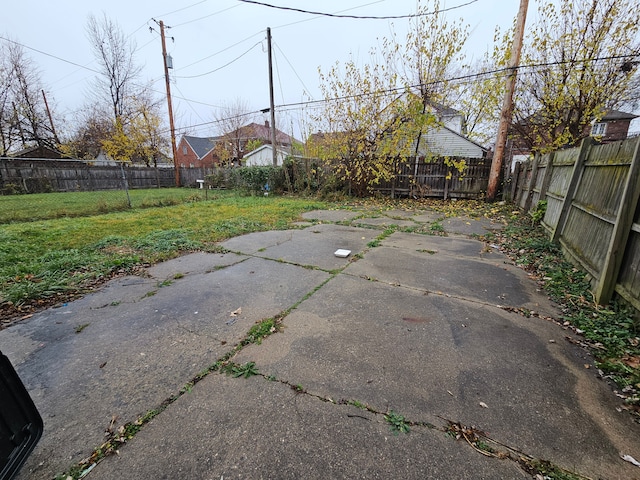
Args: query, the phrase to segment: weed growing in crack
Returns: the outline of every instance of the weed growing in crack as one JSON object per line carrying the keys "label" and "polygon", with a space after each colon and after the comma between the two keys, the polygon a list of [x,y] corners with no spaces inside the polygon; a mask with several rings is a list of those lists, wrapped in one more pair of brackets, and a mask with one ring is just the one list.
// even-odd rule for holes
{"label": "weed growing in crack", "polygon": [[80,325],[75,328],[75,333],[77,334],[81,333],[84,329],[90,325],[89,323],[85,323]]}
{"label": "weed growing in crack", "polygon": [[545,460],[521,458],[519,460],[520,464],[525,471],[530,474],[537,477],[540,476],[546,479],[553,480],[586,480],[586,478],[582,476],[565,470]]}
{"label": "weed growing in crack", "polygon": [[356,400],[350,400],[348,403],[348,404],[360,409],[367,410],[367,406],[364,404]]}
{"label": "weed growing in crack", "polygon": [[265,338],[274,333],[279,331],[280,327],[278,321],[280,317],[272,317],[255,324],[251,327],[241,345],[256,344],[261,344],[263,338]]}
{"label": "weed growing in crack", "polygon": [[254,376],[260,375],[260,372],[257,370],[255,362],[248,362],[244,364],[240,365],[231,362],[224,367],[223,366],[223,371],[228,375],[230,375],[234,378],[238,378],[242,377],[247,378]]}
{"label": "weed growing in crack", "polygon": [[392,410],[390,410],[384,417],[385,420],[390,426],[391,431],[396,435],[400,433],[409,433],[410,431],[409,425],[404,416]]}
{"label": "weed growing in crack", "polygon": [[438,233],[440,233],[444,232],[444,228],[442,224],[438,221],[434,221],[430,226],[429,228],[431,232]]}

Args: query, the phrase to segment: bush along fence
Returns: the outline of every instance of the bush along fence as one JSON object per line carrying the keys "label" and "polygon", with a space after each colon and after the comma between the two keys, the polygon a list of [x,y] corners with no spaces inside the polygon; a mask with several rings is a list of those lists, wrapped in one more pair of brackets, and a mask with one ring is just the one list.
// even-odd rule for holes
{"label": "bush along fence", "polygon": [[[389,195],[393,198],[402,197],[423,198],[428,197],[445,198],[481,198],[486,191],[490,168],[490,161],[486,159],[448,158],[422,159],[409,159],[405,162],[397,162],[394,166],[395,175],[389,180],[380,182],[372,186],[372,193]],[[264,192],[268,188],[275,192],[332,194],[338,192],[349,194],[348,181],[337,178],[329,166],[316,159],[294,157],[287,160],[283,168],[268,166],[247,167],[238,169],[219,169],[207,178],[207,184],[214,188],[240,188],[253,193]]]}
{"label": "bush along fence", "polygon": [[[0,158],[0,194],[61,192],[76,191],[119,190],[130,188],[158,188],[175,186],[174,167],[150,167],[127,164],[111,165],[95,165],[90,162],[78,160],[28,159],[6,158]],[[182,186],[195,187],[199,186],[198,180],[203,180],[214,169],[192,168],[180,168],[180,180]]]}
{"label": "bush along fence", "polygon": [[599,145],[587,137],[580,147],[552,152],[516,166],[512,184],[512,197],[515,203],[525,210],[542,218],[542,224],[549,232],[551,240],[560,244],[567,257],[580,266],[590,275],[595,301],[600,304],[607,304],[616,292],[640,311],[640,209],[638,200],[640,196],[640,138]]}

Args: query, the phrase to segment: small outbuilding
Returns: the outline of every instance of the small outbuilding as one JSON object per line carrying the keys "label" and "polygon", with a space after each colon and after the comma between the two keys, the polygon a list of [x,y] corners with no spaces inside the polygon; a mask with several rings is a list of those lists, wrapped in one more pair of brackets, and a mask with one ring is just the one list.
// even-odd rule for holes
{"label": "small outbuilding", "polygon": [[[273,154],[272,145],[268,144],[260,147],[244,155],[242,160],[243,166],[269,166],[273,165]],[[277,166],[282,166],[288,154],[288,153],[278,148],[276,150]]]}

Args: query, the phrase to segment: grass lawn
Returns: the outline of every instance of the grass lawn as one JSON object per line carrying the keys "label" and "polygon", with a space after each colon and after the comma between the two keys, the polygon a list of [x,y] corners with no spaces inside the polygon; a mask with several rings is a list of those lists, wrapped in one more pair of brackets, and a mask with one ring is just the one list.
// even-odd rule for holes
{"label": "grass lawn", "polygon": [[[0,224],[69,217],[97,215],[111,212],[128,210],[129,206],[126,192],[122,190],[107,190],[91,192],[67,192],[0,196]],[[162,189],[138,189],[129,191],[130,204],[133,209],[176,205],[182,203],[232,195],[234,192],[225,192],[180,188],[164,188]]]}
{"label": "grass lawn", "polygon": [[[200,200],[192,195],[198,191],[185,189],[176,196],[166,196],[170,191],[160,190],[165,196],[147,196],[148,191],[138,191],[138,205],[145,201],[175,202],[179,204],[162,207],[136,208],[112,213],[17,222],[0,225],[0,315],[4,317],[27,313],[38,307],[52,304],[83,292],[115,274],[134,271],[142,266],[173,257],[183,252],[197,250],[216,251],[216,242],[248,232],[285,228],[305,211],[325,207],[325,203],[312,199],[281,197],[257,197],[239,196],[230,191],[209,200]],[[69,204],[79,198],[85,200],[92,195],[80,194],[53,194],[0,197],[7,204],[6,198],[19,199],[22,203],[13,203],[22,215],[37,210],[38,206],[50,201],[58,206],[48,211],[55,217],[66,208],[57,200],[72,197]],[[81,204],[74,213],[91,211]]]}

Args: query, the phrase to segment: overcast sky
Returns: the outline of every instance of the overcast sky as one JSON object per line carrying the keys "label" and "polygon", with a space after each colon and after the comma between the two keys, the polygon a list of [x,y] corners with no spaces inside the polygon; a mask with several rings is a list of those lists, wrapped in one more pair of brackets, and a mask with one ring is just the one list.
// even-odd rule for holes
{"label": "overcast sky", "polygon": [[[92,14],[99,18],[104,14],[119,25],[121,29],[138,47],[137,61],[144,66],[141,82],[154,79],[153,89],[159,96],[165,93],[159,28],[156,21],[162,20],[169,27],[167,48],[173,58],[172,89],[177,131],[205,136],[215,134],[214,113],[215,107],[242,98],[252,110],[260,110],[269,106],[266,40],[266,27],[271,27],[274,50],[275,104],[280,105],[320,98],[318,83],[318,66],[325,70],[337,61],[347,61],[350,57],[364,63],[380,37],[389,37],[392,29],[404,37],[408,20],[374,20],[333,18],[281,10],[230,0],[203,0],[139,2],[135,0],[60,0],[52,3],[39,0],[21,0],[3,4],[3,25],[0,35],[25,45],[25,51],[39,68],[49,103],[68,120],[72,120],[73,112],[85,102],[96,67],[86,35],[87,17]],[[446,13],[449,20],[461,18],[470,25],[469,57],[478,58],[491,45],[495,26],[508,29],[517,15],[519,0],[442,0],[442,8],[458,7]],[[331,13],[341,13],[362,16],[395,16],[415,13],[416,0],[262,0],[270,4]],[[536,1],[530,3],[528,20],[533,20]],[[254,119],[261,123],[267,117],[259,113]],[[278,124],[286,123],[292,120],[279,120]]]}

